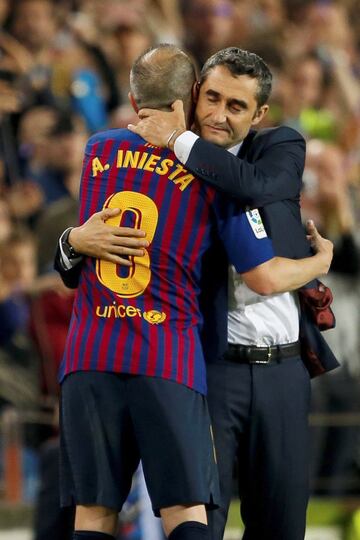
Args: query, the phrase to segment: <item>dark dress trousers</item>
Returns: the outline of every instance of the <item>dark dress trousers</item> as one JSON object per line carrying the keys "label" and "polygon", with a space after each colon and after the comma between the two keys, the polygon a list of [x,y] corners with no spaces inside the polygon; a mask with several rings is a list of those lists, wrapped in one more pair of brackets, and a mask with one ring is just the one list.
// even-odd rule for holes
{"label": "dark dress trousers", "polygon": [[[308,417],[310,394],[310,377],[337,367],[338,363],[319,331],[319,312],[327,323],[323,327],[332,327],[334,323],[328,300],[330,292],[315,280],[299,293],[306,299],[301,302],[300,338],[302,349],[302,356],[287,359],[272,365],[254,365],[238,364],[228,360],[226,349],[226,277],[223,266],[220,262],[219,248],[215,247],[204,262],[202,309],[204,316],[203,342],[208,364],[208,400],[213,427],[219,472],[222,502],[219,510],[209,513],[209,522],[213,540],[222,540],[233,487],[233,470],[236,463],[242,517],[245,527],[244,540],[303,540],[305,532],[306,510],[308,499],[308,457],[309,439]],[[201,139],[197,139],[185,166],[199,177],[233,197],[240,198],[247,207],[259,207],[268,234],[272,239],[276,255],[296,259],[312,255],[301,221],[299,200],[305,156],[305,143],[301,135],[291,128],[279,127],[250,133],[243,142],[237,157]]]}

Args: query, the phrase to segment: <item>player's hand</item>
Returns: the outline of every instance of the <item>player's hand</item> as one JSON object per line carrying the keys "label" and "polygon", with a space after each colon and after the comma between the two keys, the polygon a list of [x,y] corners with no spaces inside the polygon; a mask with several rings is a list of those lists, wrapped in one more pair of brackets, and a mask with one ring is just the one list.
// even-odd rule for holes
{"label": "player's hand", "polygon": [[[176,100],[172,105],[172,111],[169,112],[146,108],[139,110],[138,115],[140,119],[137,125],[131,124],[128,125],[128,129],[144,138],[148,142],[156,146],[165,147],[167,146],[173,150],[175,139],[186,130],[186,122],[182,100]],[[169,142],[169,138],[175,130],[177,130],[173,135]]]}
{"label": "player's hand", "polygon": [[141,230],[127,227],[119,227],[107,225],[106,220],[120,213],[120,209],[106,209],[94,214],[81,226],[73,228],[69,235],[68,241],[75,251],[81,254],[101,259],[125,266],[131,266],[132,263],[127,259],[127,256],[143,256],[144,252],[143,247],[148,247],[149,243],[145,239],[145,232]]}
{"label": "player's hand", "polygon": [[324,267],[323,274],[327,274],[329,270],[333,256],[333,243],[329,240],[321,236],[312,220],[308,220],[307,225],[307,238],[310,242],[311,245],[317,256],[322,258]]}

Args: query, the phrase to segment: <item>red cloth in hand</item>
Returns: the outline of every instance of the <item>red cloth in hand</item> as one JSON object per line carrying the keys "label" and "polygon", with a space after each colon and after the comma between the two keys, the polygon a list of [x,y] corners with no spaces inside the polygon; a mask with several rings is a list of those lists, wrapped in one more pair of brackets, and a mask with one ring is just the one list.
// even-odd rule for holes
{"label": "red cloth in hand", "polygon": [[333,296],[331,290],[318,280],[316,288],[304,288],[299,290],[299,296],[302,307],[304,309],[310,314],[314,322],[318,327],[322,331],[329,329],[334,328],[336,323],[335,316],[330,306],[333,300]]}

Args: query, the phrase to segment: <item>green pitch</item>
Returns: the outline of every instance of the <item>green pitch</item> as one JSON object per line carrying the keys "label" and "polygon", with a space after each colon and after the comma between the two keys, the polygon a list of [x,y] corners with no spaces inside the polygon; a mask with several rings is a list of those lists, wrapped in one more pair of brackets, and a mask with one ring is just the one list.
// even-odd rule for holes
{"label": "green pitch", "polygon": [[[307,515],[307,525],[310,527],[335,526],[339,527],[345,532],[348,528],[355,511],[360,509],[360,499],[338,499],[312,498],[309,504]],[[228,527],[232,529],[242,529],[242,524],[239,513],[239,502],[235,499],[231,505],[229,513],[228,523]],[[356,540],[360,540],[360,536],[356,537]],[[351,536],[351,539],[355,537]]]}

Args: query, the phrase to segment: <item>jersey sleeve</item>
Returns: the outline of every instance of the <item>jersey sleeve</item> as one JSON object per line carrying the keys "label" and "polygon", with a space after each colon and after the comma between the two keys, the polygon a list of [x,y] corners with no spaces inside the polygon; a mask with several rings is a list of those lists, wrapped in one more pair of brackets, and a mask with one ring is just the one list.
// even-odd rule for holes
{"label": "jersey sleeve", "polygon": [[259,212],[257,209],[251,210],[245,212],[237,202],[230,199],[219,196],[214,199],[214,207],[215,217],[220,238],[226,250],[230,262],[235,268],[238,273],[243,273],[273,258],[274,254],[272,243],[269,237],[268,237]]}

